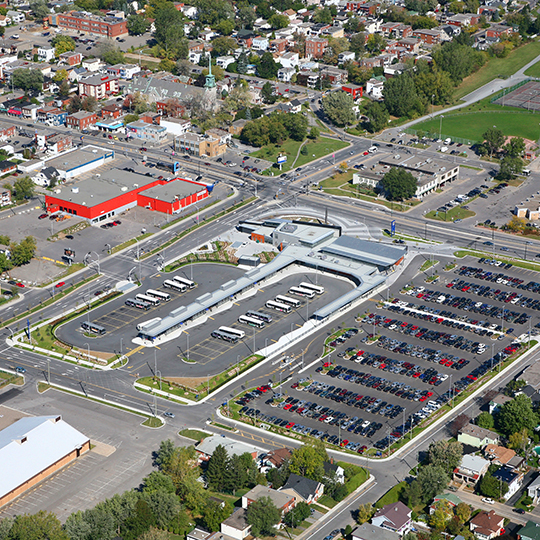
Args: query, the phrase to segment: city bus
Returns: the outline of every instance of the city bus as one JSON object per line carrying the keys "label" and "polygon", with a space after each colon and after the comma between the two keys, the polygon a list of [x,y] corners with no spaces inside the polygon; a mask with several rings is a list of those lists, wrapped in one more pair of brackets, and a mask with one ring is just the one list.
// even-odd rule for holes
{"label": "city bus", "polygon": [[238,322],[252,326],[256,328],[262,328],[266,325],[265,324],[262,320],[250,317],[245,315],[242,315],[238,318]]}
{"label": "city bus", "polygon": [[128,298],[125,302],[126,305],[130,307],[134,307],[138,309],[147,310],[151,307],[148,303],[138,299]]}
{"label": "city bus", "polygon": [[82,322],[81,326],[83,330],[86,330],[95,333],[99,335],[104,335],[106,332],[105,328],[101,326],[94,323],[88,322]]}
{"label": "city bus", "polygon": [[151,289],[146,290],[146,295],[149,296],[157,298],[158,300],[167,302],[171,300],[171,296],[167,293]]}
{"label": "city bus", "polygon": [[171,280],[165,280],[163,284],[164,287],[179,291],[180,292],[184,292],[187,290],[187,286],[184,284],[177,281]]}
{"label": "city bus", "polygon": [[156,306],[160,304],[160,300],[157,298],[143,294],[136,294],[136,299],[140,300],[149,304],[149,305]]}
{"label": "city bus", "polygon": [[224,326],[218,328],[219,331],[222,332],[235,336],[239,339],[243,339],[245,337],[245,333],[244,331]]}
{"label": "city bus", "polygon": [[278,302],[270,300],[266,302],[265,306],[268,308],[287,313],[291,313],[291,307],[285,304]]}
{"label": "city bus", "polygon": [[325,291],[324,287],[306,282],[302,282],[299,286],[301,288],[314,291],[315,293],[320,295],[324,293]]}
{"label": "city bus", "polygon": [[161,317],[157,317],[152,319],[139,323],[136,327],[138,331],[140,331],[147,327],[156,322],[161,321]]}
{"label": "city bus", "polygon": [[192,281],[187,279],[180,276],[174,276],[173,279],[174,280],[185,285],[186,285],[187,288],[191,289],[195,288],[196,284],[196,283]]}
{"label": "city bus", "polygon": [[299,296],[306,297],[311,299],[315,296],[315,292],[311,290],[306,289],[299,287],[292,287],[289,289],[289,293],[292,294]]}
{"label": "city bus", "polygon": [[298,308],[301,304],[301,302],[300,301],[290,297],[282,295],[278,295],[277,297],[276,295],[275,301],[289,305],[294,308]]}
{"label": "city bus", "polygon": [[216,330],[211,333],[212,338],[221,339],[228,342],[235,343],[239,340],[237,336],[226,333],[219,330]]}
{"label": "city bus", "polygon": [[266,323],[271,323],[272,321],[272,317],[268,314],[251,310],[246,313],[246,316],[262,320]]}

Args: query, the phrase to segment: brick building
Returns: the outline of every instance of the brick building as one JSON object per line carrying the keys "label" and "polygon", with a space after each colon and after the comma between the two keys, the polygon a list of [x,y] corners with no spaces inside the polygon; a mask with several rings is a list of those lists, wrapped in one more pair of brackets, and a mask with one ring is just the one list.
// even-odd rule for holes
{"label": "brick building", "polygon": [[72,11],[63,13],[53,14],[49,17],[52,25],[69,30],[101,35],[112,38],[128,35],[127,20],[114,17],[103,17],[85,12]]}
{"label": "brick building", "polygon": [[313,37],[315,38],[310,37],[305,39],[305,54],[306,58],[310,59],[315,58],[317,59],[322,57],[328,45],[328,40],[321,38]]}
{"label": "brick building", "polygon": [[97,121],[97,115],[93,112],[79,111],[75,113],[68,116],[66,120],[66,126],[74,129],[83,130],[96,123]]}
{"label": "brick building", "polygon": [[79,82],[79,95],[84,96],[92,96],[98,99],[105,97],[105,96],[117,93],[119,89],[118,79],[116,78],[105,75],[95,75]]}

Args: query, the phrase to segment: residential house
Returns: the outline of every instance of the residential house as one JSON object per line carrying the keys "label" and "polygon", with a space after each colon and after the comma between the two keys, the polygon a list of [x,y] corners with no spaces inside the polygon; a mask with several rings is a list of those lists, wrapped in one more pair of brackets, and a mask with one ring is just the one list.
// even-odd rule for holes
{"label": "residential house", "polygon": [[59,55],[59,65],[64,63],[70,66],[79,65],[82,61],[82,54],[74,51],[69,51]]}
{"label": "residential house", "polygon": [[269,51],[275,53],[275,52],[280,53],[282,53],[286,51],[289,43],[289,40],[285,38],[279,38],[270,41]]}
{"label": "residential house", "polygon": [[13,125],[9,126],[0,126],[0,141],[4,141],[10,138],[15,136],[17,132],[17,128]]}
{"label": "residential house", "polygon": [[480,19],[480,15],[468,13],[464,13],[460,14],[456,14],[448,18],[446,22],[448,25],[462,27],[460,28],[467,27],[477,25]]}
{"label": "residential house", "polygon": [[503,534],[504,534],[504,518],[497,515],[492,509],[490,512],[482,511],[473,518],[471,520],[469,524],[470,529],[479,540],[490,540]]}
{"label": "residential house", "polygon": [[41,46],[37,48],[38,60],[41,62],[51,62],[55,57],[55,48],[47,45],[43,46]]}
{"label": "residential house", "polygon": [[489,467],[490,462],[479,456],[468,454],[463,456],[461,464],[454,469],[453,477],[454,481],[462,482],[468,485],[474,486],[487,471]]}
{"label": "residential house", "polygon": [[177,118],[161,117],[160,125],[166,127],[168,133],[174,136],[182,135],[190,131],[192,126],[191,121]]}
{"label": "residential house", "polygon": [[310,504],[317,501],[324,494],[324,485],[321,483],[292,473],[284,486],[280,488],[280,491],[294,496],[296,503],[303,502]]}
{"label": "residential house", "polygon": [[101,118],[112,118],[116,119],[123,115],[123,107],[121,102],[114,102],[116,103],[111,103],[101,108],[100,114]]}
{"label": "residential house", "polygon": [[72,137],[63,133],[59,133],[48,139],[46,145],[47,152],[54,155],[59,154],[68,149],[72,148]]}
{"label": "residential house", "polygon": [[508,492],[502,497],[506,500],[513,496],[521,487],[523,480],[523,473],[515,470],[507,465],[504,465],[497,470],[493,473],[493,477],[504,483],[508,486]]}
{"label": "residential house", "polygon": [[392,531],[402,536],[411,530],[412,526],[412,511],[404,504],[400,501],[386,505],[378,510],[374,515],[371,521],[373,525],[380,528]]}
{"label": "residential house", "polygon": [[326,461],[323,463],[324,471],[324,475],[326,478],[333,479],[339,483],[344,484],[345,482],[345,478],[344,469],[340,466],[333,462],[333,458],[330,462]]}
{"label": "residential house", "polygon": [[338,85],[347,82],[348,76],[348,70],[342,69],[332,66],[326,66],[322,68],[320,73],[322,77],[325,77],[330,80],[331,84]]}
{"label": "residential house", "polygon": [[103,63],[99,58],[86,58],[88,59],[83,59],[82,64],[81,62],[83,68],[90,72],[98,72],[104,64]]}
{"label": "residential house", "polygon": [[291,67],[286,67],[288,68],[280,68],[278,71],[277,76],[279,81],[287,83],[291,81],[292,77],[295,75],[296,71],[295,69]]}
{"label": "residential house", "polygon": [[509,37],[514,33],[514,29],[510,26],[503,25],[499,24],[494,24],[486,29],[486,37],[491,38],[496,38],[499,40],[503,40]]}
{"label": "residential house", "polygon": [[343,38],[344,36],[344,30],[342,26],[330,26],[321,31],[320,35],[330,37],[334,39],[339,38]]}
{"label": "residential house", "polygon": [[167,137],[167,129],[163,126],[154,124],[150,124],[141,120],[136,121],[126,125],[126,136],[128,137],[145,141],[160,142],[164,141]]}
{"label": "residential house", "polygon": [[262,473],[266,473],[269,469],[275,468],[279,469],[285,462],[289,460],[292,455],[292,451],[290,449],[283,447],[269,452],[261,457],[259,468]]}
{"label": "residential house", "polygon": [[17,167],[16,164],[9,161],[0,161],[0,175],[5,175],[15,171]]}
{"label": "residential house", "polygon": [[53,106],[45,106],[37,110],[37,121],[43,123],[53,126],[65,125],[66,119],[68,115],[68,112]]}
{"label": "residential house", "polygon": [[117,93],[119,90],[119,84],[117,78],[106,75],[95,75],[79,82],[79,95],[84,96],[92,96],[98,99],[100,99],[109,95]]}
{"label": "residential house", "polygon": [[421,40],[424,44],[429,45],[435,45],[440,44],[442,40],[441,31],[437,29],[418,29],[413,31],[412,36],[413,36]]}
{"label": "residential house", "polygon": [[435,497],[429,508],[429,515],[433,514],[436,509],[436,503],[440,501],[445,501],[448,505],[448,507],[452,509],[459,505],[462,501],[456,494],[452,493],[444,493]]}
{"label": "residential house", "polygon": [[415,37],[405,38],[401,39],[397,42],[397,46],[404,48],[408,52],[416,55],[419,52],[422,41]]}
{"label": "residential house", "polygon": [[195,64],[199,64],[203,55],[203,53],[199,51],[189,51],[188,59],[191,63]]}
{"label": "residential house", "polygon": [[44,187],[48,187],[53,179],[54,178],[58,178],[59,174],[57,170],[53,167],[44,167],[41,171],[37,172],[33,177],[32,175],[32,181],[37,185]]}
{"label": "residential house", "polygon": [[490,401],[489,406],[489,414],[493,414],[505,403],[512,401],[513,397],[507,396],[501,393],[497,395]]}
{"label": "residential house", "polygon": [[379,55],[379,56],[367,58],[362,58],[361,63],[362,67],[367,67],[365,68],[372,69],[378,67],[382,67],[384,66],[383,57]]}
{"label": "residential house", "polygon": [[342,64],[348,61],[354,61],[355,59],[355,53],[351,51],[343,51],[345,52],[341,52],[338,56],[338,64]]}
{"label": "residential house", "polygon": [[529,497],[533,500],[533,504],[537,505],[540,501],[540,475],[539,475],[528,485],[527,489],[527,493]]}
{"label": "residential house", "polygon": [[353,540],[400,540],[401,536],[395,532],[381,528],[369,523],[364,523],[356,528],[351,535]]}
{"label": "residential house", "polygon": [[351,95],[355,101],[363,96],[363,88],[361,85],[357,85],[352,83],[349,83],[342,86],[341,90],[347,93],[351,94]]}
{"label": "residential house", "polygon": [[483,451],[485,458],[491,461],[491,463],[499,466],[506,465],[516,454],[514,450],[502,446],[491,444],[487,444]]}
{"label": "residential house", "polygon": [[305,41],[305,54],[306,58],[311,59],[321,59],[328,45],[328,40],[326,39],[315,37],[308,37]]}
{"label": "residential house", "polygon": [[238,119],[240,120],[235,120],[229,127],[229,132],[233,135],[240,135],[243,128],[247,122],[247,120],[243,119]]}
{"label": "residential house", "polygon": [[7,26],[11,24],[11,19],[9,16],[5,15],[0,15],[0,26],[4,26],[3,27]]}
{"label": "residential house", "polygon": [[384,77],[374,77],[366,82],[366,94],[370,97],[378,100],[383,98],[384,82]]}
{"label": "residential house", "polygon": [[139,120],[141,120],[147,123],[151,124],[160,125],[161,123],[161,116],[159,113],[148,111],[144,112],[139,115]]}
{"label": "residential house", "polygon": [[11,204],[11,194],[10,190],[4,189],[0,189],[0,207],[6,206]]}
{"label": "residential house", "polygon": [[251,48],[254,51],[266,51],[269,47],[269,39],[266,37],[262,36],[258,36],[254,38],[253,37]]}
{"label": "residential house", "polygon": [[22,12],[12,10],[8,10],[6,14],[7,17],[15,24],[19,24],[25,21],[25,14]]}
{"label": "residential house", "polygon": [[212,533],[196,526],[195,528],[186,534],[186,540],[208,540],[209,537]]}
{"label": "residential house", "polygon": [[276,61],[281,64],[283,68],[296,68],[299,64],[299,54],[295,52],[285,52],[278,57]]}
{"label": "residential house", "polygon": [[88,128],[89,126],[94,125],[97,121],[97,117],[96,113],[92,112],[83,111],[79,111],[70,115],[66,119],[66,126],[71,128],[76,129],[81,131]]}
{"label": "residential house", "polygon": [[499,442],[499,435],[496,433],[487,429],[480,427],[474,424],[468,424],[460,430],[458,437],[458,441],[464,444],[478,448],[482,448],[488,444],[492,444],[497,445]]}
{"label": "residential house", "polygon": [[251,490],[249,492],[242,496],[242,508],[247,509],[249,505],[263,497],[267,497],[271,499],[274,505],[281,511],[282,515],[287,513],[294,508],[296,504],[295,497],[284,492],[280,491],[261,485],[257,485]]}
{"label": "residential house", "polygon": [[163,116],[170,118],[176,118],[186,114],[186,110],[185,106],[179,100],[175,98],[167,98],[162,100],[156,100],[156,111]]}
{"label": "residential house", "polygon": [[243,540],[250,535],[251,527],[247,522],[246,515],[246,508],[237,508],[230,517],[221,523],[220,532],[238,540]]}
{"label": "residential house", "polygon": [[216,58],[216,65],[224,69],[225,69],[231,64],[235,62],[235,58],[232,56],[220,56]]}
{"label": "residential house", "polygon": [[294,113],[298,113],[301,111],[302,103],[297,99],[292,99],[288,105],[289,112]]}
{"label": "residential house", "polygon": [[[218,445],[224,446],[230,456],[235,455],[241,455],[245,453],[248,453],[252,455],[253,459],[256,459],[259,452],[259,450],[253,446],[239,442],[229,438],[216,435],[207,437],[198,443],[195,447],[198,457],[198,462],[208,461]],[[186,136],[198,134],[187,133]]]}

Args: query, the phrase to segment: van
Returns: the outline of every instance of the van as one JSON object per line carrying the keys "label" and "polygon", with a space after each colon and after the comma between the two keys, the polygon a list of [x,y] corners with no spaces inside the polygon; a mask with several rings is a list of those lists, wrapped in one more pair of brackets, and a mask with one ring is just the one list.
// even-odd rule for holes
{"label": "van", "polygon": [[450,145],[452,141],[451,138],[446,138],[444,141],[445,145]]}
{"label": "van", "polygon": [[377,147],[375,146],[371,146],[368,150],[369,153],[375,153],[377,151]]}
{"label": "van", "polygon": [[446,300],[446,297],[444,295],[440,295],[437,299],[437,303],[441,304],[442,303]]}
{"label": "van", "polygon": [[440,152],[444,152],[443,153],[447,151],[448,149],[448,147],[447,146],[443,146],[440,148]]}
{"label": "van", "polygon": [[531,170],[527,169],[523,169],[522,174],[525,176],[529,176],[531,174]]}

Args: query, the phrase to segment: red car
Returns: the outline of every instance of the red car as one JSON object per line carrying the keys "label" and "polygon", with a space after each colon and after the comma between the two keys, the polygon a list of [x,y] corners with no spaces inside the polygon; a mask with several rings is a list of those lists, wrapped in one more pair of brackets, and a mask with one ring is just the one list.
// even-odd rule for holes
{"label": "red car", "polygon": [[42,220],[43,219],[47,218],[48,216],[48,214],[46,213],[41,214],[39,217],[38,215],[38,219]]}
{"label": "red car", "polygon": [[16,285],[21,288],[25,288],[25,285],[23,283],[19,282],[17,282]]}
{"label": "red car", "polygon": [[58,282],[60,283],[56,284],[55,288],[59,288],[65,285],[65,282],[61,281],[63,282]]}

